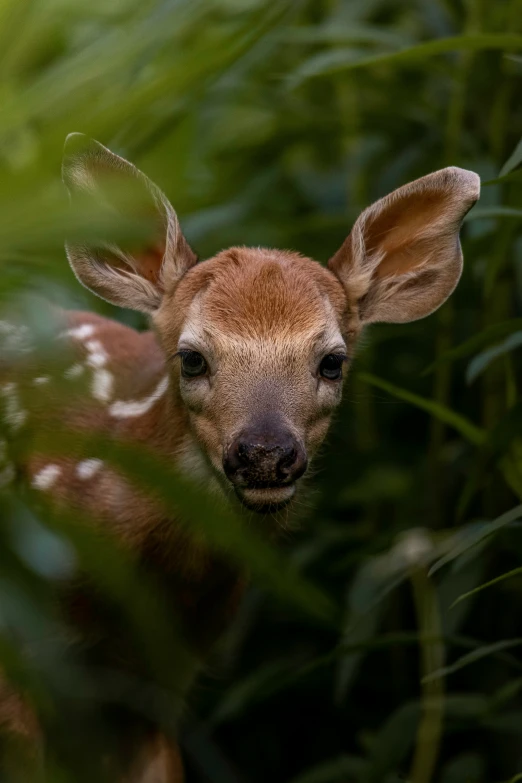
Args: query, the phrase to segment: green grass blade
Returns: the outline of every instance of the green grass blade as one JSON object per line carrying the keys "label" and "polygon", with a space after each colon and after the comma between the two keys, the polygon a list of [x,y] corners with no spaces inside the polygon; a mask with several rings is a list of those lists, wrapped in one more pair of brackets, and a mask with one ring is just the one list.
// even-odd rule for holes
{"label": "green grass blade", "polygon": [[510,173],[522,163],[522,138],[518,143],[516,147],[511,155],[503,166],[499,174],[499,177],[502,177]]}
{"label": "green grass blade", "polygon": [[467,356],[482,348],[482,347],[522,329],[522,318],[516,318],[496,323],[491,325],[461,344],[443,354],[437,361],[428,366],[423,374],[425,375],[433,371],[433,369],[441,363],[451,362]]}
{"label": "green grass blade", "polygon": [[522,567],[518,567],[497,577],[459,596],[452,606],[456,605],[462,601],[494,585],[518,575],[522,573]]}
{"label": "green grass blade", "polygon": [[499,641],[479,648],[461,657],[453,664],[443,667],[423,678],[423,682],[427,682],[446,677],[475,662],[490,656],[495,653],[522,645],[522,638],[511,639]]}
{"label": "green grass blade", "polygon": [[363,381],[421,409],[458,431],[462,436],[475,445],[480,445],[485,441],[486,435],[484,431],[463,416],[450,409],[431,400],[426,399],[414,393],[396,386],[369,373],[360,373],[359,378]]}
{"label": "green grass blade", "polygon": [[288,89],[293,89],[309,79],[325,76],[330,76],[358,69],[384,65],[400,65],[421,62],[436,55],[457,51],[507,50],[522,48],[522,35],[512,34],[476,34],[449,37],[423,43],[395,52],[362,57],[354,56],[353,50],[341,50],[319,55],[308,60],[296,71],[290,75],[287,83]]}
{"label": "green grass blade", "polygon": [[466,371],[466,380],[468,384],[473,383],[489,366],[495,359],[518,348],[522,345],[522,330],[512,334],[502,342],[487,349],[474,357],[472,361],[470,362]]}
{"label": "green grass blade", "polygon": [[476,523],[465,528],[461,528],[456,534],[457,542],[454,548],[453,548],[431,566],[428,576],[432,576],[437,571],[487,538],[505,527],[522,518],[522,505],[518,505],[491,522],[480,524]]}

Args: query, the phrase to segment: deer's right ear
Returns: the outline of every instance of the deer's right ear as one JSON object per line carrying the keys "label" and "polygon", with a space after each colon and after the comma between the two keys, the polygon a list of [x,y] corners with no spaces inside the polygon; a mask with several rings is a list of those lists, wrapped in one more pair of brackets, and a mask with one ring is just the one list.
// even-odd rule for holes
{"label": "deer's right ear", "polygon": [[171,289],[183,275],[197,260],[182,234],[176,214],[165,195],[137,168],[99,143],[75,132],[66,138],[62,171],[63,179],[72,199],[94,199],[109,218],[123,215],[131,221],[135,219],[147,226],[147,237],[139,243],[140,247],[125,247],[99,240],[92,245],[67,243],[66,250],[69,261],[79,281],[100,297],[114,304],[148,313],[155,311],[159,306],[165,291]]}

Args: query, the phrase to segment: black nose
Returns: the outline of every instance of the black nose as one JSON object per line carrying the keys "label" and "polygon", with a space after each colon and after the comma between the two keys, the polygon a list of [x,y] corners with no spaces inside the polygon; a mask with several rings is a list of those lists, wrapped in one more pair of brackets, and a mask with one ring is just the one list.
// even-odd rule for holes
{"label": "black nose", "polygon": [[284,486],[291,483],[303,475],[307,466],[307,458],[304,449],[295,436],[287,430],[270,431],[256,428],[251,430],[246,429],[232,442],[226,452],[223,463],[226,475],[235,485],[256,488]]}

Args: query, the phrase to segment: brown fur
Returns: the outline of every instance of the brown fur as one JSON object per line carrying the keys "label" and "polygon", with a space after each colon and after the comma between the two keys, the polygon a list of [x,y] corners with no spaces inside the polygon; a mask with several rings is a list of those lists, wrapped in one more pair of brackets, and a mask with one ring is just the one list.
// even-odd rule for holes
{"label": "brown fur", "polygon": [[[276,504],[291,497],[295,487],[247,488],[236,497],[222,462],[237,434],[255,422],[275,420],[312,459],[325,435],[333,412],[340,399],[342,383],[322,378],[318,369],[325,354],[353,354],[360,330],[372,320],[407,321],[426,315],[441,304],[457,283],[462,263],[458,232],[461,220],[478,195],[478,177],[458,169],[446,169],[405,186],[365,211],[327,268],[292,251],[238,247],[222,251],[212,259],[196,264],[168,199],[133,166],[96,143],[75,137],[65,159],[64,178],[74,199],[81,190],[97,197],[104,175],[135,185],[158,210],[152,242],[133,254],[103,243],[96,248],[68,245],[68,257],[80,281],[110,301],[150,312],[154,332],[141,333],[86,312],[63,314],[63,327],[93,331],[89,338],[70,336],[75,361],[87,367],[85,381],[94,385],[81,396],[80,404],[28,411],[32,426],[51,429],[54,416],[72,429],[98,430],[119,440],[143,443],[236,505],[262,497]],[[20,467],[27,479],[66,507],[79,506],[139,557],[156,574],[162,590],[179,613],[196,658],[203,657],[232,618],[245,585],[243,575],[190,539],[151,502],[105,465],[97,465],[88,479],[81,475],[77,460],[52,460],[57,476],[49,471],[49,457],[35,453]],[[167,738],[145,734],[121,783],[179,783],[182,774],[175,747]],[[72,587],[67,594],[69,612],[80,633],[100,622],[99,609],[88,590]],[[209,371],[197,379],[181,377],[179,350],[197,351],[205,357]],[[10,720],[13,728],[27,725],[21,705]],[[108,650],[119,644],[101,623]],[[130,411],[137,401],[139,414],[115,415],[114,410]],[[40,372],[31,356],[26,363],[35,375]],[[157,226],[165,233],[158,253]],[[162,391],[154,401],[150,396],[156,388]]]}

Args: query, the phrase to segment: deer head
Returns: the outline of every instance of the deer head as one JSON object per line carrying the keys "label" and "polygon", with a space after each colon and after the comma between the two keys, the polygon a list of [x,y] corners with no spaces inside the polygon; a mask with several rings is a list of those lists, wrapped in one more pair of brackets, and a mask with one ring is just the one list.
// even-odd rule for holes
{"label": "deer head", "polygon": [[79,280],[96,294],[115,304],[148,313],[168,366],[172,404],[184,410],[191,440],[201,460],[227,493],[233,490],[245,506],[262,512],[282,507],[292,499],[298,481],[325,436],[333,412],[341,398],[342,383],[361,330],[371,322],[403,323],[421,318],[436,310],[454,290],[463,268],[459,232],[462,220],[479,196],[480,181],[476,174],[459,168],[445,168],[402,187],[363,211],[343,245],[325,267],[294,252],[260,248],[233,247],[199,263],[182,234],[174,209],[159,189],[131,164],[99,144],[75,133],[67,139],[63,178],[73,198],[89,195],[101,201],[109,212],[121,209],[110,186],[140,196],[132,200],[132,208],[150,217],[150,238],[138,249],[100,242],[93,246],[67,244],[67,256]]}

